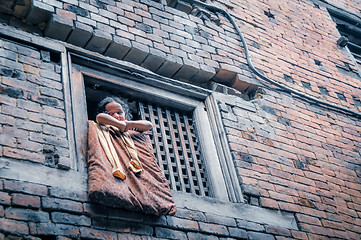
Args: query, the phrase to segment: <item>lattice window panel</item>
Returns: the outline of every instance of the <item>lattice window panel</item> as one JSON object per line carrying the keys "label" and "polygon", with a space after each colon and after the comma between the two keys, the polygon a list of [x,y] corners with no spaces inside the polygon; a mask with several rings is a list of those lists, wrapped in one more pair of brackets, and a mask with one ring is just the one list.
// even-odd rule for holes
{"label": "lattice window panel", "polygon": [[139,109],[141,118],[152,122],[153,126],[151,137],[156,158],[160,167],[163,171],[172,189],[179,191],[187,192],[202,196],[209,196],[209,188],[205,168],[198,144],[198,140],[196,135],[192,117],[186,114],[148,104],[139,103]]}

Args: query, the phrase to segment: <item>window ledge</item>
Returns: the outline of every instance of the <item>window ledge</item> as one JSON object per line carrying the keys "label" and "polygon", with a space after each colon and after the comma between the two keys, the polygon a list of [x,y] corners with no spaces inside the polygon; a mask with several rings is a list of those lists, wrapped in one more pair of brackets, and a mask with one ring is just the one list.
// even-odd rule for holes
{"label": "window ledge", "polygon": [[182,208],[191,210],[204,212],[223,216],[228,217],[241,219],[257,223],[264,224],[291,229],[298,230],[296,220],[293,214],[287,212],[283,212],[259,207],[241,203],[234,203],[220,200],[215,198],[207,197],[202,197],[191,194],[173,191],[172,193],[178,208]]}
{"label": "window ledge", "polygon": [[[223,201],[215,198],[207,197],[202,197],[195,195],[182,192],[172,191],[174,199],[178,208],[186,209],[219,215],[227,217],[236,218],[257,223],[298,230],[296,220],[293,214],[249,205],[241,203],[234,203],[227,201]],[[3,178],[30,182],[35,183],[42,184],[53,187],[57,187],[71,191],[80,192],[87,192],[87,177],[85,173],[77,172],[72,170],[66,171],[47,167],[39,164],[35,164],[19,160],[0,157],[0,174]],[[47,179],[46,184],[44,183],[44,179]],[[67,184],[63,185],[65,181]]]}

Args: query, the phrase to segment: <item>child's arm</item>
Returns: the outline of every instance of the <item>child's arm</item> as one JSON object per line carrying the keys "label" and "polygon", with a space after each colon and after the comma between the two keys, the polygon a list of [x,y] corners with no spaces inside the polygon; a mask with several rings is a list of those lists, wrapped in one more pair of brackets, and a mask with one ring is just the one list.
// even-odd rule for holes
{"label": "child's arm", "polygon": [[125,132],[129,130],[130,129],[137,129],[137,131],[142,132],[152,129],[152,123],[148,121],[144,120],[128,121],[120,121],[109,115],[105,113],[101,113],[96,116],[96,122],[99,124],[106,125],[110,125],[118,128],[121,132]]}
{"label": "child's arm", "polygon": [[137,120],[135,121],[125,121],[126,123],[126,127],[124,131],[128,131],[130,129],[135,129],[140,132],[148,131],[148,130],[152,129],[152,123],[148,121],[144,120]]}
{"label": "child's arm", "polygon": [[116,127],[122,132],[127,131],[127,123],[124,121],[120,121],[109,115],[105,113],[101,113],[96,116],[96,122],[99,124],[106,125],[110,125]]}

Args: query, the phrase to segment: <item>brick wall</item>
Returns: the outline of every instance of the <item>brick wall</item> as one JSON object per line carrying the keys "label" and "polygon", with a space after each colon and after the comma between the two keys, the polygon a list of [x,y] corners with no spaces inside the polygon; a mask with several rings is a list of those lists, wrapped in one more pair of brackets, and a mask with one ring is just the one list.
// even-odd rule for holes
{"label": "brick wall", "polygon": [[[225,17],[207,12],[190,14],[190,5],[182,3],[168,5],[148,0],[104,0],[92,1],[64,0],[60,1],[40,0],[25,1],[5,0],[0,3],[0,160],[0,239],[270,239],[358,239],[361,232],[360,140],[361,123],[359,118],[305,101],[258,79],[249,70],[242,45],[233,27]],[[244,93],[249,86],[262,86],[252,101],[224,94],[235,90],[225,87],[223,93],[213,93],[221,113],[223,126],[246,203],[229,203],[207,198],[195,198],[191,202],[181,194],[175,193],[178,212],[174,217],[154,217],[119,209],[111,209],[88,202],[86,190],[86,175],[74,166],[76,161],[71,157],[70,125],[66,117],[66,73],[59,50],[52,50],[49,42],[81,51],[131,62],[164,76],[206,87],[212,81],[233,86]],[[339,34],[322,1],[296,1],[214,1],[217,6],[230,12],[247,40],[255,66],[270,78],[303,93],[357,112],[361,111],[360,78],[350,53],[336,44]],[[359,1],[326,1],[335,6],[356,14],[360,12]],[[296,221],[293,226],[281,223],[286,219]],[[71,180],[70,187],[63,183],[64,179]]]}
{"label": "brick wall", "polygon": [[360,190],[358,180],[360,155],[359,146],[359,134],[361,125],[358,119],[346,117],[341,114],[336,114],[289,97],[287,95],[268,92],[263,98],[253,101],[255,108],[248,109],[238,105],[233,101],[220,103],[222,111],[224,125],[240,179],[245,197],[251,205],[256,205],[295,213],[300,229],[306,232],[339,238],[358,238],[355,223],[358,219]]}
{"label": "brick wall", "polygon": [[68,145],[65,120],[63,88],[61,74],[60,56],[55,56],[49,51],[38,49],[5,39],[0,39],[1,47],[0,65],[1,71],[0,81],[1,83],[1,134],[2,156],[7,157],[20,159],[53,167],[69,168],[69,162],[65,159],[69,158]]}

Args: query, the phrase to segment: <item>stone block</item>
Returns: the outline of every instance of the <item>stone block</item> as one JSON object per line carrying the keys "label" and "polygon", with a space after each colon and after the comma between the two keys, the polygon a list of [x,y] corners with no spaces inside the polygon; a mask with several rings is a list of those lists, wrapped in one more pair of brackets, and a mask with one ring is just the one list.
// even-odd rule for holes
{"label": "stone block", "polygon": [[154,231],[153,232],[153,227],[148,225],[140,224],[138,225],[136,225],[131,227],[131,231],[132,233],[142,235],[146,235],[150,236],[152,235]]}
{"label": "stone block", "polygon": [[45,209],[56,210],[73,212],[78,213],[82,213],[83,211],[83,207],[81,203],[79,202],[54,198],[43,197],[42,200],[42,207]]}
{"label": "stone block", "polygon": [[159,50],[151,48],[149,53],[146,58],[143,62],[141,66],[142,66],[154,72],[156,72],[163,63],[165,62],[166,58],[166,54],[163,52]]}
{"label": "stone block", "polygon": [[251,78],[247,76],[245,76],[241,74],[237,74],[233,83],[231,87],[236,89],[242,92],[243,93],[247,91],[248,92],[256,91],[259,85],[261,85],[261,83],[258,79],[254,78]]}
{"label": "stone block", "polygon": [[61,235],[70,237],[75,238],[79,236],[79,228],[75,226],[63,224],[45,223],[37,223],[33,231],[32,229],[32,234],[37,235],[53,235],[57,236]]}
{"label": "stone block", "polygon": [[110,33],[100,31],[96,29],[95,31],[94,29],[93,35],[89,41],[86,45],[85,48],[88,50],[100,53],[103,54],[111,42],[112,41],[112,37]]}
{"label": "stone block", "polygon": [[149,53],[149,47],[140,43],[136,42],[132,42],[132,47],[123,60],[131,62],[135,64],[140,65],[145,59]]}
{"label": "stone block", "polygon": [[186,231],[192,230],[190,231],[195,231],[199,230],[199,227],[197,222],[192,220],[185,219],[169,216],[168,215],[167,220],[168,225],[177,229],[188,230]]}
{"label": "stone block", "polygon": [[229,69],[224,68],[220,68],[217,72],[213,79],[217,82],[220,83],[224,84],[228,86],[232,86],[236,80],[237,72],[234,71]]}
{"label": "stone block", "polygon": [[[106,213],[108,218],[111,219],[122,220],[134,222],[143,222],[144,218],[143,214],[139,213],[135,213],[134,211],[126,210],[127,209],[111,208],[107,208],[107,209]],[[103,212],[104,214],[104,211]]]}
{"label": "stone block", "polygon": [[228,228],[230,236],[238,239],[248,239],[247,232],[244,230],[237,228],[230,228],[232,227]]}
{"label": "stone block", "polygon": [[71,166],[72,160],[70,158],[61,156],[58,160],[58,163],[56,164],[59,169],[62,169],[67,170],[71,168]]}
{"label": "stone block", "polygon": [[162,228],[156,227],[155,230],[156,236],[162,238],[166,238],[182,240],[186,240],[188,239],[186,234],[183,232],[178,231],[171,229],[166,228]]}
{"label": "stone block", "polygon": [[267,240],[275,240],[275,237],[269,234],[260,233],[256,232],[248,232],[248,239],[251,240],[260,240],[258,239]]}
{"label": "stone block", "polygon": [[44,32],[45,36],[63,41],[65,41],[72,30],[73,28],[73,21],[74,20],[63,17],[62,16],[53,14],[51,18],[47,24],[46,28]]}
{"label": "stone block", "polygon": [[201,64],[200,67],[200,68],[196,74],[192,77],[190,81],[196,83],[205,83],[209,81],[215,76],[216,72],[214,68],[213,67]]}
{"label": "stone block", "polygon": [[81,229],[80,227],[80,237],[84,238],[93,239],[103,239],[108,240],[117,239],[117,234],[113,232],[107,231],[103,231],[98,229],[82,227]]}
{"label": "stone block", "polygon": [[90,26],[79,22],[75,22],[75,27],[71,33],[70,34],[67,40],[68,43],[73,44],[80,47],[84,47],[87,43],[91,37],[93,32],[93,28]]}
{"label": "stone block", "polygon": [[158,69],[156,72],[157,73],[163,76],[170,77],[172,77],[180,68],[183,64],[183,60],[179,57],[172,55],[167,55],[166,60]]}
{"label": "stone block", "polygon": [[207,222],[211,223],[220,224],[227,226],[231,226],[236,227],[237,225],[235,219],[233,218],[226,217],[218,215],[207,213],[205,213],[207,220]]}
{"label": "stone block", "polygon": [[193,211],[185,209],[178,208],[176,213],[175,216],[176,217],[198,221],[206,222],[206,217],[204,213],[202,212]]}
{"label": "stone block", "polygon": [[36,25],[46,21],[50,18],[52,13],[54,13],[54,7],[36,0],[33,0],[28,13],[25,19],[26,21],[27,22]]}
{"label": "stone block", "polygon": [[6,209],[5,214],[6,218],[17,220],[27,221],[38,222],[49,222],[49,213],[41,211],[28,209],[18,208],[11,208],[11,207]]}
{"label": "stone block", "polygon": [[123,59],[129,51],[131,48],[131,43],[129,39],[123,38],[118,36],[114,36],[113,40],[110,44],[108,48],[105,53],[105,55],[111,57],[119,59]]}
{"label": "stone block", "polygon": [[91,220],[90,218],[83,215],[75,215],[67,213],[61,212],[51,212],[52,222],[57,223],[62,223],[74,225],[86,226],[90,226],[91,224]]}
{"label": "stone block", "polygon": [[200,222],[199,225],[200,231],[213,234],[221,235],[225,236],[229,236],[229,231],[228,233],[227,227],[221,225],[215,224],[204,223]]}
{"label": "stone block", "polygon": [[176,73],[173,77],[174,78],[178,80],[188,81],[194,76],[195,76],[199,69],[199,64],[196,62],[186,59],[184,59],[184,63],[183,65]]}
{"label": "stone block", "polygon": [[209,235],[193,232],[188,232],[187,235],[189,240],[200,240],[198,239],[207,240],[219,240],[219,238],[217,236]]}
{"label": "stone block", "polygon": [[133,227],[137,225],[137,224],[125,221],[122,221],[105,218],[92,218],[92,227],[99,229],[114,231],[120,231],[118,232],[128,231]]}
{"label": "stone block", "polygon": [[26,193],[34,195],[46,196],[48,191],[48,189],[46,186],[37,184],[19,181],[11,180],[6,180],[4,183],[4,189],[9,190],[13,192],[19,192]]}

